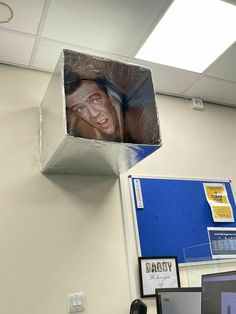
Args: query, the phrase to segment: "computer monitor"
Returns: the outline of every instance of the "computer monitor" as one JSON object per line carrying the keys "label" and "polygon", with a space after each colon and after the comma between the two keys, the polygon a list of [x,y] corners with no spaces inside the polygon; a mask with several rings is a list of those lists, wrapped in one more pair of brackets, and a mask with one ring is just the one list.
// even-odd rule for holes
{"label": "computer monitor", "polygon": [[194,287],[186,288],[182,288],[170,288],[156,289],[156,297],[157,313],[160,314],[201,314],[201,287]]}
{"label": "computer monitor", "polygon": [[232,314],[236,313],[236,271],[229,271],[231,272],[214,273],[212,274],[202,275],[202,314]]}

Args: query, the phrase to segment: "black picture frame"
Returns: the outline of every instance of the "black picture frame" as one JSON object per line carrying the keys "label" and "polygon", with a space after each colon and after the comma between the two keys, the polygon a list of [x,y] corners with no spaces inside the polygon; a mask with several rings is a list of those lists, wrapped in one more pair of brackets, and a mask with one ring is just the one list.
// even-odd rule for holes
{"label": "black picture frame", "polygon": [[149,297],[156,297],[155,289],[168,288],[176,288],[180,287],[180,280],[178,263],[177,256],[150,256],[146,257],[139,257],[138,260],[139,271],[140,285],[140,293],[142,298]]}

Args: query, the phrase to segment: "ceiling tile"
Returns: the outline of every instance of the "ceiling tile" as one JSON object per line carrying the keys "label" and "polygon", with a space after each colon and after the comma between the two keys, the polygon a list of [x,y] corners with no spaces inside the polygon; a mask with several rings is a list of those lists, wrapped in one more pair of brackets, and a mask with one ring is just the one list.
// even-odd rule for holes
{"label": "ceiling tile", "polygon": [[3,62],[16,64],[23,65],[28,65],[30,60],[31,55],[34,43],[34,37],[8,31],[0,29],[0,42],[5,44],[0,44],[0,60]]}
{"label": "ceiling tile", "polygon": [[147,2],[142,0],[93,0],[89,1],[81,0],[74,1],[56,0],[52,0],[50,4],[48,13],[42,33],[43,37],[65,42],[107,52],[119,54],[126,56],[132,56],[136,53],[137,47],[153,26],[154,21],[163,13],[164,8],[168,7],[172,0],[149,0],[147,6]]}
{"label": "ceiling tile", "polygon": [[198,73],[188,71],[166,66],[159,64],[137,59],[128,59],[129,62],[142,65],[150,68],[152,72],[152,76],[154,84],[155,91],[162,93],[173,94],[178,95],[182,95],[187,88],[200,76]]}
{"label": "ceiling tile", "polygon": [[236,82],[236,42],[230,47],[203,73],[205,74],[223,79],[230,80]]}
{"label": "ceiling tile", "polygon": [[64,48],[75,50],[75,49],[76,48],[69,44],[65,44],[53,41],[42,39],[40,39],[37,50],[36,54],[31,63],[31,66],[53,72],[58,60],[61,53]]}
{"label": "ceiling tile", "polygon": [[11,8],[13,12],[13,17],[9,22],[5,24],[1,24],[1,28],[5,28],[8,29],[27,33],[35,35],[37,32],[41,17],[43,10],[45,0],[5,0],[4,3],[8,4]]}
{"label": "ceiling tile", "polygon": [[203,76],[203,77],[196,81],[185,93],[186,96],[193,97],[197,97],[202,99],[206,101],[229,105],[236,106],[236,83],[231,82]]}
{"label": "ceiling tile", "polygon": [[98,56],[112,59],[124,62],[128,59],[125,57],[114,55],[106,52],[98,51],[91,49],[77,46],[69,44],[70,43],[63,43],[46,39],[40,39],[36,55],[31,64],[31,66],[49,71],[53,71],[56,65],[60,55],[63,49],[67,49],[81,52],[82,53],[86,53]]}

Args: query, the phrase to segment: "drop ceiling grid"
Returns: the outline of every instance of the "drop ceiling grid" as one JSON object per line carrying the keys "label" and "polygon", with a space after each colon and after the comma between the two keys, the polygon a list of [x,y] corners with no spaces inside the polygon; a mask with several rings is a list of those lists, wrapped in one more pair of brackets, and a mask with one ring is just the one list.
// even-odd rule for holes
{"label": "drop ceiling grid", "polygon": [[[106,5],[105,11],[100,5],[91,12],[91,6],[86,7],[83,11],[78,11],[78,5],[84,5],[88,1],[80,0],[75,1],[55,0],[5,0],[13,8],[15,19],[6,25],[1,24],[0,31],[0,42],[5,44],[0,46],[0,61],[16,65],[20,65],[52,72],[62,49],[65,48],[95,54],[117,60],[140,64],[151,68],[156,92],[188,97],[199,97],[207,101],[225,104],[236,105],[236,42],[224,53],[202,74],[130,58],[133,52],[144,38],[154,21],[163,10],[168,6],[166,0],[150,0],[148,4],[141,0],[123,0],[119,1],[111,0],[101,0],[102,6]],[[71,16],[66,14],[68,9],[72,10]],[[97,32],[94,36],[94,24],[96,25]],[[45,18],[41,19],[44,13]]]}

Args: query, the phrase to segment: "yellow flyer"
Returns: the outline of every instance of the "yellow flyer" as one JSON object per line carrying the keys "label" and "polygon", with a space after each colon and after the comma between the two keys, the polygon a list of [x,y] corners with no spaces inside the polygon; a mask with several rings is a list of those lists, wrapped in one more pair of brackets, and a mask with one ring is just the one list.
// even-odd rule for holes
{"label": "yellow flyer", "polygon": [[232,208],[228,198],[227,192],[224,184],[218,183],[203,183],[206,198],[211,208],[212,215],[214,223],[215,222],[234,222],[234,217]]}

